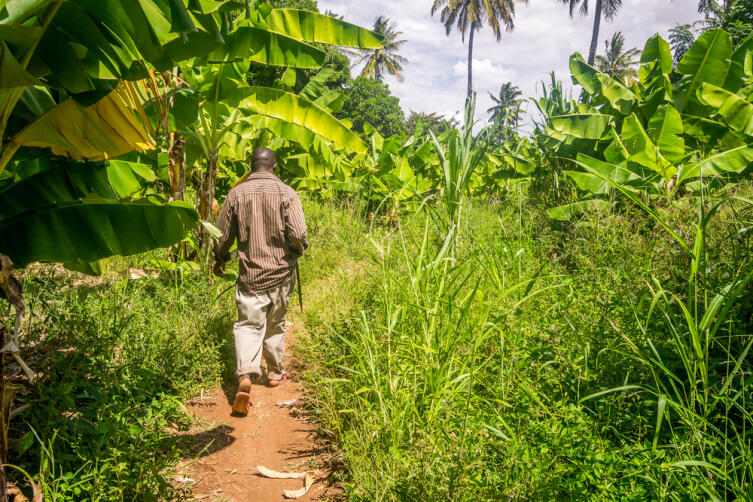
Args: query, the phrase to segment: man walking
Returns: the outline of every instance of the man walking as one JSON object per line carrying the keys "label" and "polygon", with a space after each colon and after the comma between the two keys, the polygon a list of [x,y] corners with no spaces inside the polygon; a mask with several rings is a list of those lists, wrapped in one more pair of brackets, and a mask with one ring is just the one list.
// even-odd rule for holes
{"label": "man walking", "polygon": [[252,379],[261,377],[261,354],[267,362],[269,386],[279,386],[289,377],[283,366],[285,326],[288,304],[295,285],[294,271],[297,260],[307,250],[306,225],[300,200],[295,191],[274,175],[277,165],[276,157],[272,149],[258,148],[252,154],[252,171],[247,180],[231,190],[221,209],[216,225],[223,234],[214,247],[215,275],[221,275],[225,263],[230,259],[229,250],[237,237],[239,259],[239,274],[236,286],[236,300],[239,320],[233,326],[239,384],[233,407],[235,413],[247,414]]}

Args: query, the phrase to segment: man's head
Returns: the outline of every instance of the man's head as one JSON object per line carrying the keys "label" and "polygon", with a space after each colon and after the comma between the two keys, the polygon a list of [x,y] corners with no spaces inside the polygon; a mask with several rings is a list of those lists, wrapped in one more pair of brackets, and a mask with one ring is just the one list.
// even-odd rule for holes
{"label": "man's head", "polygon": [[274,173],[277,166],[276,154],[271,150],[267,148],[258,148],[253,151],[251,166],[253,172],[263,172]]}

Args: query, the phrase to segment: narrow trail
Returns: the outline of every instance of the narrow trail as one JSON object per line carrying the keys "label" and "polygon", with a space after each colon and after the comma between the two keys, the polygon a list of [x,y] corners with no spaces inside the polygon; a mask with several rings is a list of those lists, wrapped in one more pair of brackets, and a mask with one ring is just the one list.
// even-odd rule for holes
{"label": "narrow trail", "polygon": [[[281,472],[312,472],[316,480],[309,493],[295,500],[306,501],[335,500],[341,491],[327,482],[330,472],[320,469],[322,452],[318,449],[313,437],[315,426],[304,419],[300,406],[302,390],[297,378],[296,362],[291,350],[295,329],[290,325],[286,338],[286,367],[291,368],[292,378],[278,388],[269,388],[265,378],[251,387],[251,410],[246,417],[231,416],[232,401],[236,388],[229,384],[222,388],[217,388],[208,395],[197,397],[189,403],[188,409],[209,423],[195,438],[197,447],[196,458],[187,462],[179,472],[180,476],[192,479],[193,495],[190,500],[235,502],[256,501],[262,502],[286,500],[283,496],[284,490],[298,490],[304,485],[302,479],[272,479],[261,477],[256,468],[260,465]],[[275,403],[296,399],[293,405],[279,406]]]}

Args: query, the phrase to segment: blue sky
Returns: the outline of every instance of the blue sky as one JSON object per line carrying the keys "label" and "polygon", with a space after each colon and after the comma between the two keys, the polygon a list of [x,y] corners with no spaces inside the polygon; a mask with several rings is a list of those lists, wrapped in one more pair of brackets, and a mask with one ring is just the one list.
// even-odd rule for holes
{"label": "blue sky", "polygon": [[[411,110],[454,115],[462,108],[465,94],[467,49],[455,31],[448,38],[437,16],[430,16],[431,0],[382,0],[378,2],[362,0],[318,0],[320,11],[331,10],[345,16],[345,20],[370,28],[378,15],[384,15],[396,22],[406,42],[401,53],[411,61],[406,67],[404,83],[388,76],[387,81],[394,95],[398,96],[407,115]],[[526,96],[535,96],[538,83],[553,69],[561,80],[569,80],[568,58],[575,50],[587,55],[593,17],[570,19],[567,8],[558,0],[529,0],[528,4],[516,4],[515,31],[503,34],[501,42],[497,43],[488,27],[477,34],[474,44],[474,88],[479,93],[477,111],[479,117],[488,117],[486,111],[492,104],[488,91],[497,94],[501,84],[508,80],[518,85]],[[598,52],[603,51],[604,41],[616,31],[623,31],[628,47],[642,47],[646,39],[657,32],[668,39],[668,30],[676,24],[691,23],[699,19],[696,0],[623,0],[623,7],[614,22],[602,22]]]}

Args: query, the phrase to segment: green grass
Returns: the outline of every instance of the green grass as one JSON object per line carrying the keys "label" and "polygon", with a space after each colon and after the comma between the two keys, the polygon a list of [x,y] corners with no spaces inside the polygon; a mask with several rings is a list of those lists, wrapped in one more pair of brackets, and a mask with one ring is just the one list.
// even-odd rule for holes
{"label": "green grass", "polygon": [[[356,263],[369,272],[328,282],[327,295],[310,307],[304,350],[313,411],[341,457],[346,495],[353,500],[482,500],[505,499],[566,500],[620,500],[724,498],[745,497],[750,473],[749,407],[733,401],[750,402],[750,389],[741,382],[726,391],[727,415],[699,418],[694,426],[678,416],[679,407],[666,406],[661,427],[657,428],[658,396],[651,393],[652,369],[632,354],[626,338],[644,348],[651,341],[669,366],[680,362],[673,348],[672,325],[658,319],[645,320],[652,301],[650,286],[658,277],[667,289],[687,293],[688,256],[655,222],[641,214],[593,215],[570,227],[552,223],[530,203],[487,206],[477,201],[466,220],[455,256],[440,252],[442,229],[422,215],[403,218],[397,228],[364,240],[358,223],[348,233],[356,244],[339,262],[344,270]],[[738,236],[746,224],[739,206],[734,212],[726,208],[709,227],[704,292],[719,290],[748,260],[749,241]],[[726,353],[713,346],[710,355],[721,376],[727,376],[744,349],[751,323],[743,300],[726,315]],[[694,208],[679,206],[664,214],[680,235],[694,238]],[[614,392],[581,402],[584,397],[627,384],[637,386],[630,392]],[[729,427],[737,419],[737,434],[718,434],[708,424]],[[677,305],[665,305],[671,320],[681,314]],[[737,378],[751,369],[744,359]],[[306,269],[321,269],[320,263],[307,262]],[[674,371],[675,378],[688,381],[683,371]]]}
{"label": "green grass", "polygon": [[[32,406],[13,421],[11,435],[19,439],[10,457],[31,473],[38,472],[47,500],[169,500],[183,497],[169,482],[170,469],[189,452],[192,445],[182,443],[174,433],[187,430],[192,421],[185,411],[183,400],[219,383],[231,347],[228,336],[235,314],[229,294],[217,300],[217,286],[197,276],[181,283],[149,278],[133,281],[114,274],[95,280],[63,271],[59,267],[43,266],[24,276],[23,285],[31,316],[24,326],[24,343],[33,345],[23,353],[30,365],[42,374],[24,400]],[[112,263],[113,268],[126,268],[134,259]]]}
{"label": "green grass", "polygon": [[[749,284],[717,320],[721,329],[704,354],[709,382],[698,387],[677,349],[689,339],[690,327],[678,304],[687,302],[690,257],[657,223],[638,211],[591,215],[572,225],[553,222],[524,195],[520,200],[467,201],[456,245],[443,251],[445,224],[426,214],[407,215],[387,227],[368,225],[353,207],[305,200],[311,247],[303,262],[304,328],[297,336],[295,354],[302,365],[308,409],[333,453],[332,464],[349,500],[649,500],[750,499],[750,371],[751,297]],[[11,458],[41,481],[49,500],[177,500],[187,496],[168,482],[174,465],[196,452],[188,431],[192,421],[183,408],[184,399],[233,377],[230,328],[235,316],[232,294],[217,295],[231,284],[213,282],[198,272],[176,281],[149,278],[130,282],[116,272],[149,260],[148,256],[113,261],[104,279],[91,279],[43,266],[26,274],[23,283],[31,317],[25,324],[25,357],[43,376],[21,400],[34,405],[13,421]],[[692,295],[702,312],[716,293],[750,267],[750,210],[744,204],[723,207],[706,227],[704,255]],[[696,235],[697,212],[691,200],[659,213],[678,235],[692,243]],[[677,396],[699,396],[695,389],[707,389],[707,400],[681,401]],[[656,300],[657,284],[676,295]],[[626,385],[630,390],[602,393]]]}

